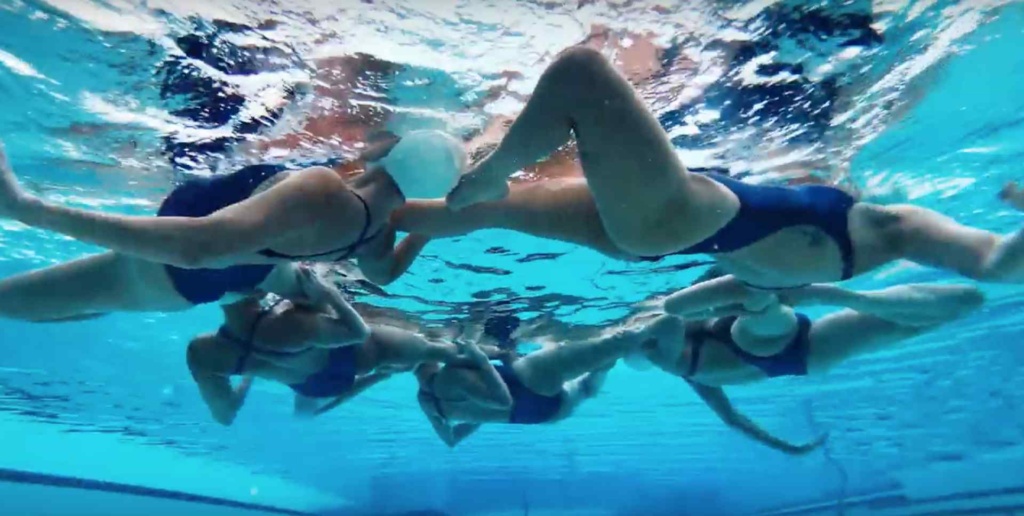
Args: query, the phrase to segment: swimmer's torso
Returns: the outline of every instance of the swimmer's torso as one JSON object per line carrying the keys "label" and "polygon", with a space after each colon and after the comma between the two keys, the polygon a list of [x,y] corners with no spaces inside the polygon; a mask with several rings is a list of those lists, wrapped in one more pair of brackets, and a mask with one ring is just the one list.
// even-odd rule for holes
{"label": "swimmer's torso", "polygon": [[[699,173],[692,177],[704,185],[709,196],[720,197],[718,204],[731,206],[727,220],[718,220],[712,230],[705,229],[695,233],[690,228],[689,238],[696,241],[679,242],[682,248],[664,255],[645,258],[654,261],[666,256],[704,254],[715,256],[728,271],[749,284],[766,287],[789,287],[815,282],[834,281],[853,277],[856,267],[850,220],[857,201],[841,189],[821,185],[779,186],[750,184],[718,173]],[[668,230],[680,231],[680,227],[667,226]],[[673,235],[665,235],[670,241]]]}
{"label": "swimmer's torso", "polygon": [[842,279],[842,257],[838,247],[828,236],[816,228],[803,226],[784,229],[745,248],[733,252],[712,255],[727,273],[732,274],[745,283],[762,287],[794,287],[812,283],[836,281]]}
{"label": "swimmer's torso", "polygon": [[[705,385],[716,386],[750,383],[765,379],[765,374],[757,368],[746,363],[718,339],[706,335],[706,330],[710,325],[710,321],[687,322],[686,337],[680,342],[665,342],[659,343],[658,349],[648,352],[648,357],[655,366],[671,375],[686,378]],[[693,361],[695,345],[698,339],[702,340],[700,352],[696,365]],[[695,374],[690,374],[695,365]]]}
{"label": "swimmer's torso", "polygon": [[[332,261],[338,259],[345,251],[344,246],[355,243],[362,232],[364,224],[370,222],[365,234],[372,236],[379,234],[386,221],[367,217],[367,210],[351,190],[347,195],[352,196],[352,202],[340,202],[332,198],[325,198],[324,206],[330,206],[329,210],[323,208],[318,224],[307,224],[296,230],[289,231],[273,243],[269,253],[265,250],[223,257],[216,262],[204,265],[210,268],[223,267],[241,262],[253,264],[274,264],[292,260],[288,257],[269,255],[273,252],[287,255],[300,256],[311,261]],[[313,174],[323,174],[328,170],[319,166],[298,170],[283,170],[269,174],[243,201],[268,192],[273,188],[306,180]],[[190,195],[221,195],[215,190],[221,187],[198,189]],[[237,204],[231,204],[219,209],[223,213],[245,213]],[[324,196],[336,196],[348,187],[338,177],[339,187],[329,192],[323,192]],[[162,209],[175,202],[173,192],[168,197]],[[247,173],[246,167],[234,173]],[[286,206],[281,209],[290,209],[294,207]],[[337,249],[343,249],[336,253],[331,252]],[[365,246],[360,246],[356,254]]]}

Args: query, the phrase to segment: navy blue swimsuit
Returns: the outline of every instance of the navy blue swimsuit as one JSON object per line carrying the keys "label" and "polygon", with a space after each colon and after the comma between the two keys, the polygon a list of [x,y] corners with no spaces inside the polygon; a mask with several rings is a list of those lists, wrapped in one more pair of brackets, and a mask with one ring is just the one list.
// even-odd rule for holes
{"label": "navy blue swimsuit", "polygon": [[[288,385],[294,392],[300,395],[312,398],[327,398],[339,396],[351,390],[357,377],[356,346],[352,345],[331,349],[327,365],[322,369],[308,376],[303,382]],[[247,339],[234,334],[225,326],[220,327],[217,333],[219,337],[239,345],[243,351],[237,362],[232,375],[240,375],[246,371],[249,358],[257,350],[253,341],[257,327],[264,317],[273,310],[276,303],[263,309],[253,321]],[[285,352],[270,350],[259,350],[262,354],[281,356],[290,356],[301,352]]]}
{"label": "navy blue swimsuit", "polygon": [[684,378],[693,377],[698,371],[702,349],[708,340],[713,340],[722,344],[744,362],[759,369],[769,378],[784,376],[807,376],[807,358],[809,351],[809,334],[811,326],[810,318],[802,314],[796,314],[799,327],[797,333],[786,347],[774,355],[768,356],[760,356],[749,353],[738,346],[732,338],[731,329],[738,317],[719,318],[708,327],[689,335],[691,346],[689,366]]}
{"label": "navy blue swimsuit", "polygon": [[549,396],[539,394],[529,389],[519,378],[512,367],[503,364],[494,366],[508,388],[513,401],[509,424],[539,424],[551,421],[561,411],[563,399],[561,395]]}
{"label": "navy blue swimsuit", "polygon": [[739,199],[740,207],[734,217],[713,235],[690,247],[667,255],[641,258],[648,261],[656,261],[672,255],[727,253],[744,248],[786,228],[805,225],[816,227],[833,239],[839,248],[842,259],[842,280],[853,277],[854,267],[853,247],[848,228],[848,215],[855,202],[852,196],[839,189],[827,186],[809,185],[794,187],[753,185],[717,174],[705,174],[710,178],[728,188]]}
{"label": "navy blue swimsuit", "polygon": [[[156,216],[204,217],[226,207],[246,200],[264,182],[280,173],[295,168],[276,164],[260,164],[244,167],[231,174],[192,179],[179,186],[166,197]],[[217,301],[229,292],[247,292],[253,290],[267,278],[276,265],[270,264],[247,264],[215,269],[198,268],[188,269],[165,265],[167,272],[177,292],[188,301],[196,305]],[[376,235],[367,236],[371,223],[370,210],[365,200],[353,191],[354,196],[363,204],[365,216],[363,228],[358,239],[348,246],[318,254],[301,256],[284,254],[268,249],[258,252],[262,256],[292,260],[313,259],[339,254],[338,260],[348,259],[366,242],[373,239]]]}

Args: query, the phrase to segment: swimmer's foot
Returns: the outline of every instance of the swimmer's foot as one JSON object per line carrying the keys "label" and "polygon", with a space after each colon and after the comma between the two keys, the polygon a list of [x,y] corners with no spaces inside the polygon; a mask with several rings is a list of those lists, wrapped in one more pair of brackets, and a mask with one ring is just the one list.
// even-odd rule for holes
{"label": "swimmer's foot", "polygon": [[26,197],[19,184],[12,168],[9,163],[4,145],[0,141],[0,217],[16,218],[20,208],[24,203]]}
{"label": "swimmer's foot", "polygon": [[999,198],[1014,208],[1019,211],[1024,211],[1024,190],[1015,182],[1008,182],[999,193]]}
{"label": "swimmer's foot", "polygon": [[509,194],[509,187],[505,178],[491,174],[487,174],[479,168],[462,176],[456,186],[446,197],[446,203],[450,209],[457,211],[469,206],[483,202],[501,200]]}

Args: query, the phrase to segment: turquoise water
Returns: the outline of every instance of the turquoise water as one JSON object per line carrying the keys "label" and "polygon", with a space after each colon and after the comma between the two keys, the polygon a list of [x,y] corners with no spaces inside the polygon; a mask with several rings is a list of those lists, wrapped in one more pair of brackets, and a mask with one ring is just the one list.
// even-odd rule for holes
{"label": "turquoise water", "polygon": [[[876,355],[858,358],[819,379],[783,379],[729,390],[741,409],[773,431],[797,440],[827,429],[832,435],[825,452],[794,460],[761,448],[726,429],[677,379],[620,367],[613,372],[602,395],[565,423],[533,428],[490,426],[452,451],[439,442],[416,407],[412,377],[392,380],[327,417],[312,422],[292,420],[290,391],[260,382],[233,427],[222,428],[210,421],[185,367],[184,350],[190,336],[217,326],[219,313],[208,306],[177,314],[123,314],[94,321],[48,326],[0,321],[0,468],[150,487],[297,511],[382,514],[431,509],[456,514],[739,514],[821,503],[807,513],[890,511],[895,514],[1024,506],[1022,403],[1016,372],[1024,357],[1016,342],[1020,288],[987,286],[988,307],[970,318]],[[402,123],[464,129],[481,123],[485,114],[461,106],[483,92],[503,69],[523,73],[515,88],[527,93],[552,53],[582,39],[591,23],[654,33],[663,42],[684,31],[706,38],[724,30],[725,14],[755,11],[772,2],[685,7],[662,2],[664,15],[645,2],[562,6],[528,2],[337,3],[195,4],[69,1],[0,2],[0,132],[21,178],[35,190],[70,203],[121,212],[150,213],[174,179],[166,160],[154,154],[163,133],[190,131],[156,94],[154,69],[165,56],[168,37],[184,32],[188,15],[253,23],[275,18],[274,37],[292,42],[306,58],[340,52],[364,52],[414,67],[391,97]],[[986,229],[1010,231],[1021,219],[998,203],[995,195],[1006,181],[1019,177],[1024,35],[1024,8],[1011,2],[874,2],[887,21],[886,43],[854,73],[872,77],[871,85],[837,121],[866,144],[853,158],[850,179],[881,201],[909,200]],[[690,283],[703,269],[672,270],[684,257],[656,267],[615,262],[582,248],[491,230],[433,244],[405,279],[387,288],[388,297],[360,295],[360,301],[407,310],[433,320],[455,319],[486,300],[515,299],[529,317],[544,312],[576,324],[599,324],[624,316],[634,302]],[[74,241],[4,222],[0,224],[0,274],[5,276],[98,251]],[[904,263],[850,282],[851,287],[875,287],[908,281],[953,280],[951,276]],[[921,97],[898,122],[882,124],[888,101],[908,101]],[[267,73],[242,88],[252,95],[283,80]],[[688,160],[716,163],[706,152],[681,148]],[[646,92],[663,112],[655,88],[684,78],[670,75]],[[735,158],[745,147],[720,142]],[[488,106],[490,113],[507,110],[508,100]]]}

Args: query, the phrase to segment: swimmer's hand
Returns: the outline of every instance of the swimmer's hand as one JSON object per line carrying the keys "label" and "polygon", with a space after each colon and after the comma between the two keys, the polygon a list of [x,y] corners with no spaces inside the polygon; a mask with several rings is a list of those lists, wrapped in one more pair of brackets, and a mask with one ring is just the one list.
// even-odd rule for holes
{"label": "swimmer's hand", "polygon": [[468,342],[460,339],[456,339],[455,344],[459,349],[459,353],[479,364],[489,362],[490,359],[487,354],[483,352],[479,346],[474,342]]}
{"label": "swimmer's hand", "polygon": [[213,415],[217,422],[226,426],[230,426],[234,421],[237,415],[244,403],[254,381],[254,377],[246,375],[232,391],[232,396],[228,403],[221,405],[214,411]]}
{"label": "swimmer's hand", "polygon": [[747,310],[751,312],[762,312],[779,303],[779,299],[777,295],[772,292],[744,287],[748,293],[748,297],[742,302],[742,306]]}
{"label": "swimmer's hand", "polygon": [[299,266],[297,271],[299,287],[305,297],[305,301],[318,310],[325,310],[330,304],[333,294],[335,294],[337,289],[322,278],[311,268],[306,266]]}
{"label": "swimmer's hand", "polygon": [[8,218],[17,218],[22,206],[32,198],[20,186],[8,159],[4,145],[0,141],[0,216]]}

